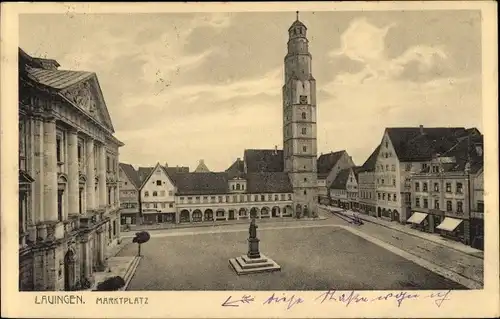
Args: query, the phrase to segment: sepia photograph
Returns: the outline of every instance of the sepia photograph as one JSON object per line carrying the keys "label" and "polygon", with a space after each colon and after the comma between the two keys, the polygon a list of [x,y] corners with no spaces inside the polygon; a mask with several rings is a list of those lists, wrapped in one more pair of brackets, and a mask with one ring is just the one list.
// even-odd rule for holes
{"label": "sepia photograph", "polygon": [[[134,313],[147,316],[140,308],[154,302],[147,293],[157,292],[180,298],[191,317],[210,315],[228,317],[252,315],[241,311],[255,306],[260,316],[298,316],[309,304],[330,301],[349,309],[408,305],[407,313],[420,314],[411,304],[429,304],[430,314],[475,292],[485,292],[485,285],[498,290],[498,209],[497,106],[485,86],[496,87],[497,64],[485,66],[485,20],[497,6],[479,7],[380,10],[377,6],[329,10],[328,6],[282,5],[282,10],[240,8],[179,4],[177,10],[95,10],[63,4],[57,10],[20,12],[16,17],[17,41],[9,41],[9,70],[11,105],[2,100],[2,115],[10,108],[9,128],[17,129],[17,138],[2,136],[2,162],[9,151],[17,171],[16,198],[9,201],[9,220],[2,219],[19,239],[9,238],[9,246],[16,261],[16,299],[31,291],[29,306],[39,305],[60,305],[135,305]],[[220,313],[195,310],[180,293],[215,293]],[[152,308],[177,305],[160,297]],[[170,317],[176,311],[165,309],[157,315]],[[490,301],[477,299],[490,310],[496,307]],[[266,307],[283,305],[267,313]],[[2,65],[7,60],[2,46]]]}

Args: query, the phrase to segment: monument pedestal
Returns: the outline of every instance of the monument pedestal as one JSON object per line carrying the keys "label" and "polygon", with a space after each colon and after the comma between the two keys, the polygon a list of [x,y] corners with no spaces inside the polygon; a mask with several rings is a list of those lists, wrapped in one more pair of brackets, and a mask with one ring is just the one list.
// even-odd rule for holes
{"label": "monument pedestal", "polygon": [[242,256],[230,259],[229,262],[231,266],[236,272],[238,275],[242,275],[255,273],[270,272],[277,271],[281,271],[281,267],[275,262],[271,259],[263,255],[258,258],[251,258],[246,255],[242,255]]}
{"label": "monument pedestal", "polygon": [[255,219],[252,219],[249,230],[248,247],[248,251],[247,255],[243,255],[239,257],[229,259],[229,262],[231,266],[236,272],[239,275],[265,272],[280,271],[281,267],[275,262],[271,259],[265,256],[260,254],[259,249],[259,243],[260,241],[257,237],[256,229],[259,227],[255,223]]}

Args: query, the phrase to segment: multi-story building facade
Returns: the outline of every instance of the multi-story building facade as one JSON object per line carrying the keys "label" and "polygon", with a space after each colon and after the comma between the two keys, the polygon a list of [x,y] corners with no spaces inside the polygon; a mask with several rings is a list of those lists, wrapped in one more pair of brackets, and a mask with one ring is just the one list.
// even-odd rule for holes
{"label": "multi-story building facade", "polygon": [[372,153],[359,170],[358,175],[358,195],[359,211],[368,214],[372,216],[376,216],[376,211],[377,199],[376,188],[375,167],[380,147],[378,146]]}
{"label": "multi-story building facade", "polygon": [[[484,249],[484,180],[484,171],[482,167],[475,173],[471,172],[470,178],[472,186],[470,205],[471,205],[470,222],[471,227],[470,232],[471,239],[470,243],[472,247],[480,249]],[[478,148],[479,152],[482,152],[482,147]]]}
{"label": "multi-story building facade", "polygon": [[137,172],[132,165],[124,163],[119,163],[119,169],[120,193],[119,191],[121,212],[121,225],[132,224],[136,224],[137,219],[140,215],[140,188],[141,184],[139,180]]}
{"label": "multi-story building facade", "polygon": [[427,167],[435,154],[442,154],[450,149],[461,138],[471,135],[477,134],[477,130],[461,128],[425,128],[421,126],[412,128],[387,128],[384,133],[376,163],[375,170],[377,201],[377,216],[389,220],[405,223],[411,214],[411,186],[410,179],[412,175],[420,172]]}
{"label": "multi-story building facade", "polygon": [[143,219],[143,223],[151,224],[156,223],[171,222],[175,222],[176,218],[175,214],[176,210],[175,203],[175,197],[176,189],[174,183],[167,172],[166,168],[158,163],[150,172],[148,177],[146,177],[140,188],[141,210]]}
{"label": "multi-story building facade", "polygon": [[285,82],[283,88],[283,139],[284,171],[288,173],[294,190],[295,209],[298,213],[307,216],[317,211],[317,141],[316,82],[312,74],[312,57],[309,51],[309,42],[307,38],[307,28],[298,18],[297,13],[297,19],[288,30],[289,37],[287,46],[288,51],[285,57]]}
{"label": "multi-story building facade", "polygon": [[339,207],[352,210],[358,210],[359,206],[358,199],[358,194],[359,190],[358,187],[357,174],[361,167],[352,167],[341,170],[334,181],[330,187],[330,194],[332,201],[332,205]]}
{"label": "multi-story building facade", "polygon": [[344,150],[340,150],[342,151],[333,152],[326,154],[321,154],[317,161],[317,170],[318,192],[319,202],[326,205],[330,205],[329,189],[331,185],[341,170],[355,166],[351,156]]}
{"label": "multi-story building facade", "polygon": [[411,177],[412,191],[412,216],[407,220],[425,232],[436,232],[442,235],[462,242],[466,244],[471,244],[473,235],[471,233],[471,216],[472,216],[475,187],[482,189],[480,179],[483,160],[482,149],[478,154],[477,147],[470,147],[470,139],[482,146],[482,136],[469,138],[462,138],[448,151],[433,158],[423,170]]}
{"label": "multi-story building facade", "polygon": [[56,60],[33,58],[19,48],[19,286],[19,290],[72,290],[86,288],[93,280],[93,272],[104,270],[109,249],[116,244],[120,236],[119,219],[118,150],[123,144],[113,136],[114,129],[95,73],[61,70]]}

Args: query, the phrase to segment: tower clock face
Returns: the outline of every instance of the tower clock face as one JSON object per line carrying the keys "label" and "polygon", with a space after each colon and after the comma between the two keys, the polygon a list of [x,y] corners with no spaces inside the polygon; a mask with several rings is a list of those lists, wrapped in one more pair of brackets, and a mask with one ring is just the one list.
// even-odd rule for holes
{"label": "tower clock face", "polygon": [[300,104],[307,104],[308,102],[307,96],[301,95],[300,98]]}

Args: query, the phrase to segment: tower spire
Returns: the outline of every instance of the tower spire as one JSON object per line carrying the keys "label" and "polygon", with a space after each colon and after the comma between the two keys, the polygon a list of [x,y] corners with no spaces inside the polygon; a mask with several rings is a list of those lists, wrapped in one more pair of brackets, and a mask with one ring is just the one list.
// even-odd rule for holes
{"label": "tower spire", "polygon": [[299,11],[296,11],[296,19],[298,22],[299,18]]}

